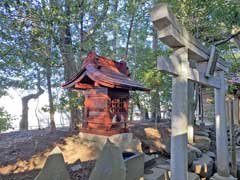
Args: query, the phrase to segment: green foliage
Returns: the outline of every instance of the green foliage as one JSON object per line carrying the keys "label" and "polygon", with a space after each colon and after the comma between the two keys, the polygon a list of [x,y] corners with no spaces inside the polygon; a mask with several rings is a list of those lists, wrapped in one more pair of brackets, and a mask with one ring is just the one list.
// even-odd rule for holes
{"label": "green foliage", "polygon": [[[166,106],[170,106],[171,94],[171,77],[156,70],[156,62],[157,56],[167,56],[172,52],[158,40],[157,45],[157,49],[153,49],[153,26],[150,19],[149,14],[150,9],[157,3],[168,3],[182,24],[196,37],[205,42],[207,46],[226,37],[235,30],[240,28],[240,5],[239,0],[214,0],[210,1],[202,0],[149,0],[145,1],[133,0],[110,0],[102,1],[98,0],[84,1],[65,0],[61,1],[56,1],[38,0],[34,1],[24,0],[18,1],[2,0],[0,4],[1,29],[0,34],[0,82],[1,90],[0,94],[10,87],[20,88],[26,90],[36,89],[37,77],[37,71],[41,71],[41,84],[46,88],[46,79],[45,77],[47,68],[51,69],[52,74],[51,78],[53,89],[55,108],[59,110],[70,110],[71,107],[83,106],[83,95],[78,96],[75,92],[69,97],[67,92],[63,93],[59,103],[56,97],[60,82],[64,82],[64,73],[71,60],[75,62],[78,70],[81,65],[84,57],[88,51],[94,50],[100,55],[112,58],[118,61],[124,59],[130,26],[130,21],[133,16],[133,24],[131,34],[129,39],[128,56],[126,60],[130,70],[132,79],[135,79],[151,89],[150,94],[145,94],[137,92],[132,93],[133,103],[142,105],[144,110],[154,111],[156,105],[159,104]],[[232,63],[230,72],[235,73],[239,72],[240,62],[239,49],[232,41],[218,47],[221,56]],[[66,40],[65,34],[68,27],[70,28],[70,38],[72,42],[67,45],[67,51],[62,48],[65,44]],[[68,62],[64,62],[63,57],[67,54],[72,56],[68,56]],[[48,106],[44,109],[48,112]],[[70,14],[66,12],[67,7]]]}
{"label": "green foliage", "polygon": [[12,122],[14,119],[9,113],[5,111],[3,107],[0,107],[0,132],[5,131],[13,127],[11,126]]}

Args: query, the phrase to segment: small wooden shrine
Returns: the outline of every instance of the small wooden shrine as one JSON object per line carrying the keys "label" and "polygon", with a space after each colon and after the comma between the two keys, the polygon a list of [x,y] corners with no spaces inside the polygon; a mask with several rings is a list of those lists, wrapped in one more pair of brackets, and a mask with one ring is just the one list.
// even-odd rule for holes
{"label": "small wooden shrine", "polygon": [[150,91],[149,90],[131,79],[126,63],[122,61],[118,62],[98,55],[94,52],[89,52],[81,68],[80,72],[75,75],[72,79],[62,85],[63,88],[71,88],[81,90],[85,90],[85,110],[83,126],[80,132],[84,132],[93,134],[110,135],[128,132],[128,125],[127,127],[128,115],[129,91],[130,90]]}

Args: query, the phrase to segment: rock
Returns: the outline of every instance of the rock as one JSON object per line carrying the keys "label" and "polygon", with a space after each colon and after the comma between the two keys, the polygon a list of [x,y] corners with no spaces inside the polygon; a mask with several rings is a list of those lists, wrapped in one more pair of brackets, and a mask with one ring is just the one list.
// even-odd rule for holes
{"label": "rock", "polygon": [[237,180],[237,178],[235,178],[232,176],[231,175],[227,177],[223,176],[219,176],[218,173],[215,173],[214,176],[211,177],[210,180]]}
{"label": "rock", "polygon": [[144,128],[144,132],[141,132],[145,134],[145,136],[140,139],[144,141],[142,142],[149,147],[150,152],[154,152],[158,151],[163,153],[164,154],[168,156],[170,155],[171,135],[170,130],[167,128],[162,129],[161,131],[153,128]]}
{"label": "rock", "polygon": [[191,166],[194,160],[196,160],[196,159],[201,157],[202,155],[201,149],[200,151],[198,148],[197,148],[191,145],[188,145],[188,166]]}
{"label": "rock", "polygon": [[209,138],[208,137],[195,135],[194,138],[194,142],[195,142],[194,146],[195,146],[201,150],[201,151],[205,152],[209,151],[211,143],[211,139]]}
{"label": "rock", "polygon": [[154,160],[156,159],[155,155],[150,155],[144,154],[144,168],[148,167],[154,164],[155,164],[156,161]]}
{"label": "rock", "polygon": [[[133,154],[132,156],[125,158],[124,157],[124,161],[126,169],[126,180],[138,180],[144,176],[144,154],[142,153],[131,153],[129,154]],[[127,153],[128,155],[129,153],[129,152]]]}
{"label": "rock", "polygon": [[209,132],[203,131],[196,131],[195,130],[194,135],[204,136],[209,137]]}
{"label": "rock", "polygon": [[240,162],[237,162],[237,178],[240,179]]}
{"label": "rock", "polygon": [[[200,178],[197,174],[190,172],[188,172],[187,176],[188,174],[188,180],[200,180]],[[171,173],[172,172],[168,171],[168,176],[171,178]],[[171,180],[169,179],[167,179],[167,176],[166,179],[163,180]]]}
{"label": "rock", "polygon": [[188,166],[191,166],[194,160],[198,159],[197,158],[196,152],[190,149],[188,149]]}
{"label": "rock", "polygon": [[125,180],[126,178],[126,169],[120,148],[118,147],[107,139],[107,141],[105,144],[99,157],[92,172],[91,173],[89,180],[113,180]]}
{"label": "rock", "polygon": [[43,168],[42,169],[39,173],[34,179],[35,180],[70,180],[70,177],[66,168],[63,156],[61,150],[57,147],[55,147],[48,157]]}
{"label": "rock", "polygon": [[78,171],[78,170],[82,169],[82,166],[79,164],[77,164],[71,167],[72,172],[73,171]]}
{"label": "rock", "polygon": [[202,157],[197,159],[198,160],[193,161],[192,167],[191,168],[193,172],[201,176],[202,177],[208,178],[212,176],[213,172],[213,167],[214,163],[213,159],[208,156],[207,154],[203,154]]}
{"label": "rock", "polygon": [[144,173],[144,180],[166,180],[165,178],[167,174],[166,170],[155,167],[149,170],[148,171],[145,175]]}
{"label": "rock", "polygon": [[190,150],[195,152],[197,157],[198,158],[202,157],[202,151],[196,147],[192,145],[188,144],[188,149],[190,149]]}
{"label": "rock", "polygon": [[[171,172],[167,169],[171,167],[165,166],[167,167],[161,166],[158,165],[158,166],[151,169],[144,174],[144,180],[170,180],[171,176]],[[199,176],[197,174],[190,172],[188,172],[188,180],[200,180]]]}
{"label": "rock", "polygon": [[200,180],[200,178],[197,174],[189,172],[188,173],[188,180]]}
{"label": "rock", "polygon": [[210,151],[209,150],[206,154],[215,161],[216,160],[216,156],[215,153],[214,153]]}

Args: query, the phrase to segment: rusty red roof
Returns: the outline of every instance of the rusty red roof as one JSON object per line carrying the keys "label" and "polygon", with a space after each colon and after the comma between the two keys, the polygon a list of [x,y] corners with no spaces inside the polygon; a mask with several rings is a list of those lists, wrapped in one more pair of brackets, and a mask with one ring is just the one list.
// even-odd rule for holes
{"label": "rusty red roof", "polygon": [[229,84],[240,85],[240,76],[235,76],[231,77],[228,81]]}
{"label": "rusty red roof", "polygon": [[146,88],[133,80],[130,77],[130,75],[126,62],[120,61],[122,62],[117,62],[113,60],[101,56],[97,56],[95,52],[89,52],[87,58],[85,59],[83,64],[79,73],[78,73],[71,79],[63,84],[62,85],[63,88],[67,88],[86,89],[94,87],[96,84],[104,87],[115,88],[120,88],[132,90],[137,90],[148,91],[151,89]]}

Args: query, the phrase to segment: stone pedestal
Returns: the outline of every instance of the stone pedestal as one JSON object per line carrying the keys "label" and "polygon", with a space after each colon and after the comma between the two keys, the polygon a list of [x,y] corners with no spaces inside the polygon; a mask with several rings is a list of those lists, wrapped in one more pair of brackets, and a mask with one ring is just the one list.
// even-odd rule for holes
{"label": "stone pedestal", "polygon": [[141,143],[138,139],[134,138],[132,133],[123,133],[110,136],[97,135],[93,134],[80,132],[79,134],[80,138],[84,141],[88,141],[95,144],[100,150],[102,149],[108,139],[113,143],[119,147],[121,151],[128,151],[141,152]]}
{"label": "stone pedestal", "polygon": [[215,173],[213,177],[210,178],[210,180],[236,180],[238,179],[231,176],[226,177],[222,176],[221,176],[217,173]]}

